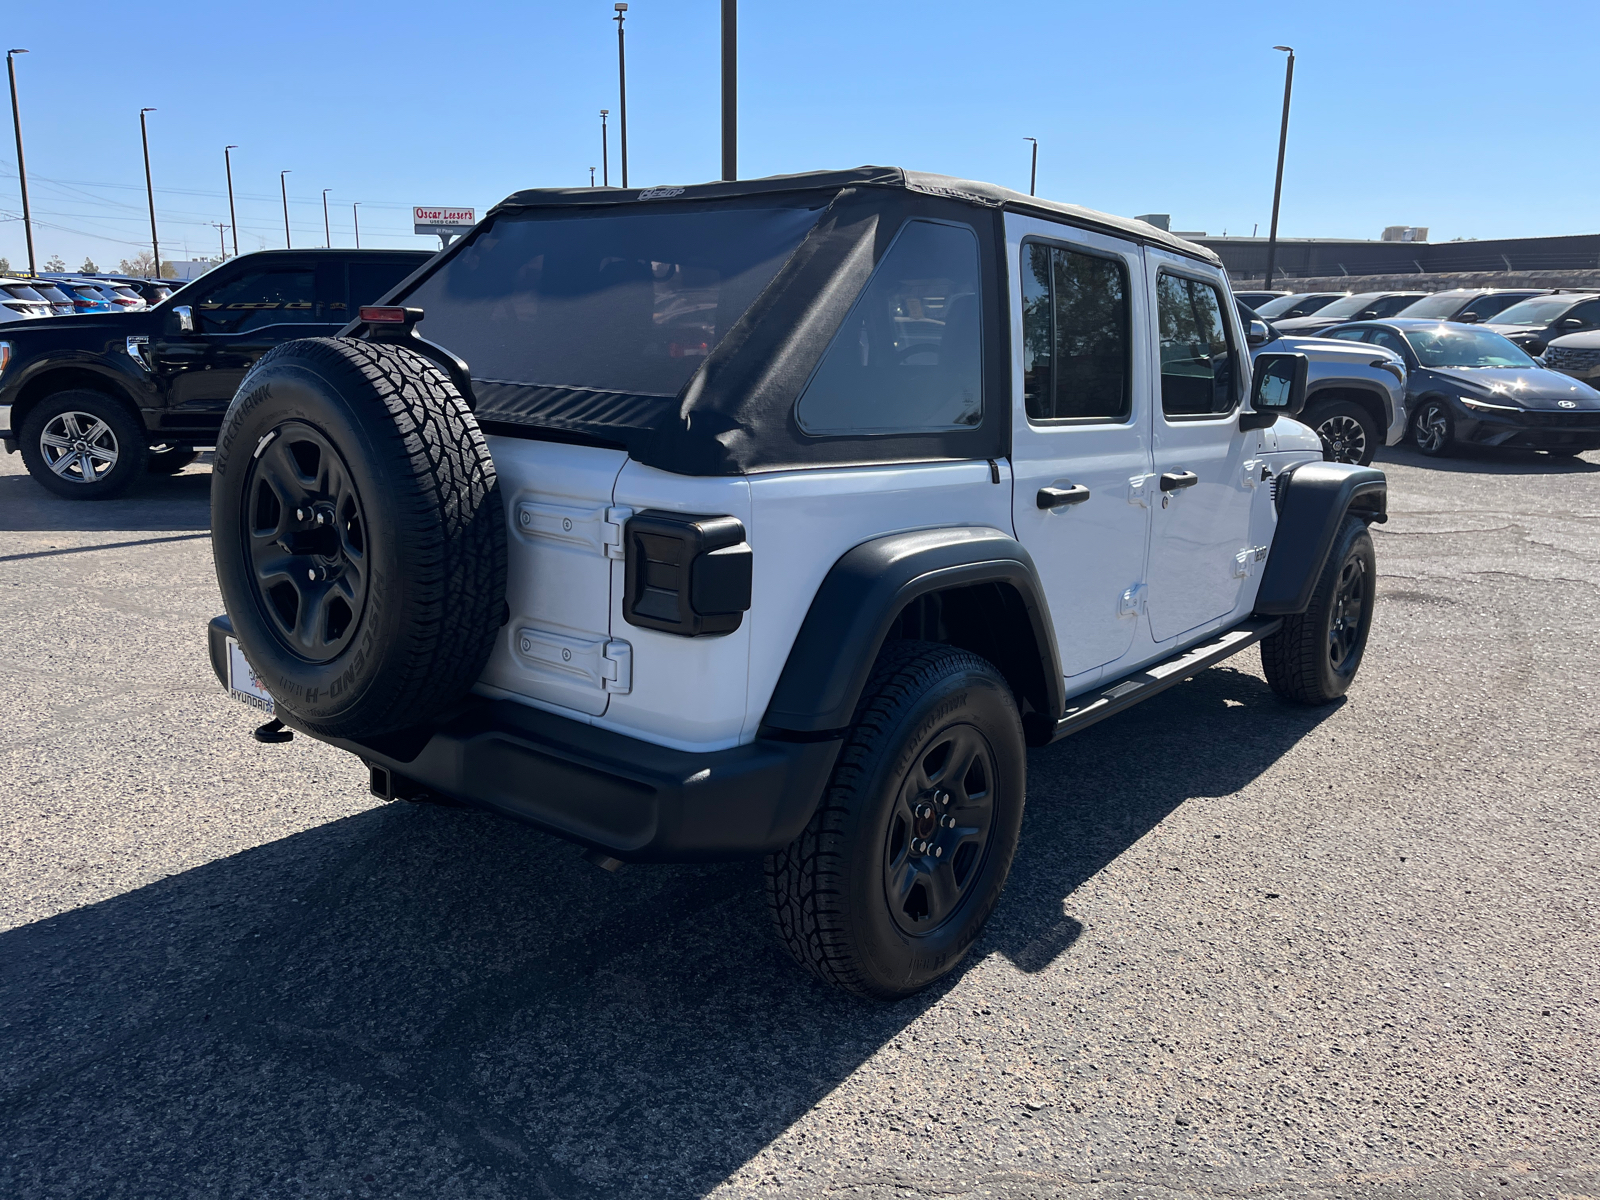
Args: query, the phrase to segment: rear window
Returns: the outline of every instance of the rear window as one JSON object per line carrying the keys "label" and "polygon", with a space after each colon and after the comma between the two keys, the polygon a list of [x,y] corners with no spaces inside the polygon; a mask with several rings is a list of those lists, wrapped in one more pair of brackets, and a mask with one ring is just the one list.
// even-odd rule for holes
{"label": "rear window", "polygon": [[581,214],[533,212],[504,215],[478,230],[470,244],[404,297],[404,303],[425,309],[421,333],[465,358],[475,379],[651,397],[674,397],[780,268],[818,218],[815,207],[722,207],[704,211],[630,208]]}
{"label": "rear window", "polygon": [[17,300],[41,302],[45,298],[31,286],[23,285],[6,285],[4,290]]}
{"label": "rear window", "polygon": [[59,288],[53,285],[45,284],[35,285],[35,290],[45,299],[53,303],[69,303],[71,298]]}
{"label": "rear window", "polygon": [[1394,315],[1410,318],[1448,318],[1453,317],[1465,298],[1460,292],[1443,292],[1416,300]]}

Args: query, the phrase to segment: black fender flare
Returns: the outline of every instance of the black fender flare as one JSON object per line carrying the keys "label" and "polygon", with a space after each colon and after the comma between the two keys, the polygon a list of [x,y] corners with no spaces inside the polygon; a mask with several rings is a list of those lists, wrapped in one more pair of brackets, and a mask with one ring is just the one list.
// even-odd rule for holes
{"label": "black fender flare", "polygon": [[1303,614],[1347,513],[1372,523],[1386,521],[1387,478],[1381,469],[1341,463],[1314,461],[1293,465],[1277,476],[1275,498],[1279,517],[1254,610],[1263,615]]}
{"label": "black fender flare", "polygon": [[793,644],[761,724],[763,735],[789,738],[833,735],[849,726],[871,670],[891,626],[907,604],[929,593],[987,583],[1010,586],[1019,598],[1041,658],[1046,709],[1054,717],[1064,710],[1064,687],[1052,620],[1037,570],[1027,550],[1011,536],[991,527],[961,526],[889,534],[857,545],[839,558],[820,585]]}

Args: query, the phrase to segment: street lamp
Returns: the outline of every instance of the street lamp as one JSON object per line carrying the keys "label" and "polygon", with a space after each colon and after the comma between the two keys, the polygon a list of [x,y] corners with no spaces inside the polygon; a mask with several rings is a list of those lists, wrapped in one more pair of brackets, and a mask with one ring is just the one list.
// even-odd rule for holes
{"label": "street lamp", "polygon": [[282,197],[286,239],[286,248],[292,248],[286,192],[286,175],[292,172],[292,169],[280,171],[280,184]]}
{"label": "street lamp", "polygon": [[614,9],[617,14],[614,18],[618,25],[620,146],[622,188],[628,188],[628,155],[626,109],[624,22],[628,4],[623,2],[614,3]]}
{"label": "street lamp", "polygon": [[329,220],[327,196],[331,188],[324,188],[322,193],[325,221],[325,246],[331,249],[331,228]]}
{"label": "street lamp", "polygon": [[1270,228],[1264,289],[1271,290],[1275,266],[1280,201],[1289,117],[1295,55],[1292,46],[1273,46],[1274,50],[1287,53],[1285,86],[1275,186]]}
{"label": "street lamp", "polygon": [[359,217],[358,212],[359,202],[354,202],[352,205],[353,218],[355,227],[355,248],[360,249],[359,236]]}
{"label": "street lamp", "polygon": [[18,167],[30,276],[36,275],[35,257],[28,192],[27,188],[14,62],[14,55],[30,52],[25,49],[12,49],[7,52],[7,62],[15,129]]}
{"label": "street lamp", "polygon": [[225,149],[225,165],[226,169],[230,210],[230,218],[233,235],[233,245],[235,258],[239,255],[237,239],[237,222],[234,204],[234,196],[231,175],[231,160],[230,155],[231,149],[240,148],[236,145],[227,145]]}
{"label": "street lamp", "polygon": [[156,109],[151,107],[140,109],[141,133],[147,182],[147,192],[150,216],[153,257],[152,279],[161,277],[161,261],[158,242],[153,194],[153,185],[149,159],[147,129],[145,114]]}
{"label": "street lamp", "polygon": [[721,0],[722,143],[722,178],[726,181],[736,180],[737,174],[737,0]]}
{"label": "street lamp", "polygon": [[1023,140],[1029,141],[1032,145],[1032,162],[1030,172],[1030,186],[1029,195],[1034,196],[1036,192],[1037,155],[1038,149],[1038,142],[1036,138],[1026,136]]}
{"label": "street lamp", "polygon": [[609,162],[607,138],[607,119],[610,111],[603,108],[600,112],[602,120],[602,178],[603,186],[609,187]]}

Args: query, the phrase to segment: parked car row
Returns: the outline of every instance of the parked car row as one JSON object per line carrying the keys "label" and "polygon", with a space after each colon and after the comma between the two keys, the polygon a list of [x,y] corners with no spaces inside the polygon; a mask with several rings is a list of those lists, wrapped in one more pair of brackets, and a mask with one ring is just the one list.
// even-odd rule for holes
{"label": "parked car row", "polygon": [[183,285],[182,281],[156,280],[117,275],[78,275],[63,273],[48,273],[38,276],[0,276],[0,324],[42,317],[104,312],[139,311],[159,303]]}

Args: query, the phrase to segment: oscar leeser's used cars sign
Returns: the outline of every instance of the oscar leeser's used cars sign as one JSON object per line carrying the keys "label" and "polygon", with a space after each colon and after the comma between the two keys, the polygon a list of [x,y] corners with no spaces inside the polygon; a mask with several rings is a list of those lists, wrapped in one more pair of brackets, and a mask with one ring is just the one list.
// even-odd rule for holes
{"label": "oscar leeser's used cars sign", "polygon": [[475,210],[471,208],[413,206],[414,233],[418,235],[448,235],[461,233],[475,224]]}

